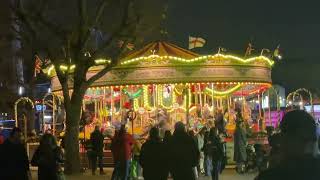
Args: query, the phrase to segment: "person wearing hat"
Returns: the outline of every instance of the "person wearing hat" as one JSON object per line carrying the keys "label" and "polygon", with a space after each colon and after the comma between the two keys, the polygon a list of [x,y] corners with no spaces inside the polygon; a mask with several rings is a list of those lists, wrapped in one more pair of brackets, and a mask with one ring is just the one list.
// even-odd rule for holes
{"label": "person wearing hat", "polygon": [[256,180],[281,180],[285,179],[296,180],[304,179],[309,180],[316,180],[320,179],[320,164],[318,144],[316,130],[316,124],[312,116],[306,112],[302,110],[294,110],[287,113],[284,117],[280,125],[280,155],[279,159],[280,163],[275,167],[271,168],[266,171],[259,174]]}

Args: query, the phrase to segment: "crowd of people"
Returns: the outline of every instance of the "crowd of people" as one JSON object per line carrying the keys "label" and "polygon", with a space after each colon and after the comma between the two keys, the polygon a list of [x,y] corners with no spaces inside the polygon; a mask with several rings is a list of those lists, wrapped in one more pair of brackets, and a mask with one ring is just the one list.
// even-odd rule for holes
{"label": "crowd of people", "polygon": [[[115,166],[112,176],[112,180],[127,180],[133,177],[138,179],[142,168],[142,175],[145,180],[166,180],[170,177],[176,180],[196,180],[200,175],[212,176],[212,179],[217,180],[219,175],[222,171],[222,163],[224,163],[225,155],[225,151],[224,144],[217,128],[213,127],[207,130],[206,127],[202,128],[196,135],[191,129],[189,132],[182,122],[176,122],[173,134],[169,130],[165,132],[163,138],[160,137],[160,131],[158,127],[153,127],[150,129],[148,139],[144,142],[140,149],[139,140],[134,139],[131,135],[127,133],[124,125],[117,131],[112,139],[111,147],[114,160]],[[137,161],[138,165],[134,165]]]}
{"label": "crowd of people", "polygon": [[[124,180],[139,179],[141,175],[145,180],[166,180],[170,177],[174,180],[195,180],[200,176],[210,176],[214,180],[218,180],[226,164],[226,148],[223,138],[224,134],[223,130],[214,125],[210,127],[203,127],[200,131],[196,133],[189,129],[181,122],[176,122],[173,133],[166,131],[164,137],[160,137],[160,131],[158,127],[152,127],[149,132],[149,135],[146,141],[142,141],[134,137],[126,131],[124,124],[111,138],[111,149],[115,165],[112,175],[112,180]],[[296,180],[301,179],[316,180],[320,178],[320,171],[319,150],[317,128],[314,118],[306,112],[301,110],[294,110],[286,114],[280,124],[280,129],[276,132],[268,131],[268,139],[271,150],[268,160],[269,164],[268,169],[261,171],[255,180],[281,180],[285,179]],[[40,144],[32,157],[31,162],[29,161],[23,138],[22,131],[18,128],[14,128],[5,140],[1,139],[0,150],[0,179],[21,180],[30,180],[31,176],[29,164],[38,167],[38,180],[59,180],[64,178],[63,171],[63,150],[57,145],[57,141],[53,135],[49,132],[42,135],[40,139]],[[102,161],[103,157],[104,141],[104,137],[98,125],[91,135],[89,157],[93,175],[95,175],[98,163],[100,170],[100,174],[104,174]],[[234,159],[238,166],[238,170],[244,167],[248,160],[245,147],[247,146],[246,134],[242,121],[238,120],[234,138],[235,147]]]}

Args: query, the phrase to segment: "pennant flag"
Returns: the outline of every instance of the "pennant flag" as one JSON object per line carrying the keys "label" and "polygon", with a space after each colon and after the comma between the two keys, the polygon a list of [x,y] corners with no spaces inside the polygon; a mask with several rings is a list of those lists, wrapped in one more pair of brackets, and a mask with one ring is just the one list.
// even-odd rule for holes
{"label": "pennant flag", "polygon": [[38,55],[35,55],[35,66],[34,73],[34,77],[36,77],[38,73],[42,72],[41,71],[42,62]]}
{"label": "pennant flag", "polygon": [[280,43],[274,51],[273,56],[274,57],[281,59],[280,50]]}
{"label": "pennant flag", "polygon": [[[134,45],[133,43],[127,43],[126,48],[130,50],[133,50],[135,46]],[[124,42],[125,41],[119,40],[118,43],[119,48],[121,48],[123,46]]]}
{"label": "pennant flag", "polygon": [[192,49],[198,47],[203,47],[206,42],[206,40],[200,37],[195,37],[189,36],[189,49]]}
{"label": "pennant flag", "polygon": [[218,54],[220,54],[222,52],[226,52],[228,50],[226,48],[220,47],[218,49]]}
{"label": "pennant flag", "polygon": [[253,44],[249,43],[245,53],[245,57],[250,56],[252,51],[254,50],[252,45]]}

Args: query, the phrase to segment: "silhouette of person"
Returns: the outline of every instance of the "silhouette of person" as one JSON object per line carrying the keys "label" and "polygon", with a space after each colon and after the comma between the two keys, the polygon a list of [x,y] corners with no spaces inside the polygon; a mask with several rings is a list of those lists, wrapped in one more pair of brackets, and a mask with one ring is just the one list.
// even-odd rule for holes
{"label": "silhouette of person", "polygon": [[165,162],[164,145],[161,140],[159,136],[159,129],[155,127],[152,127],[149,133],[149,138],[142,146],[140,154],[140,158],[139,162],[143,169],[143,176],[145,180],[165,180],[167,179],[165,171]]}
{"label": "silhouette of person", "polygon": [[31,164],[34,166],[38,166],[38,179],[41,180],[58,180],[60,176],[59,175],[62,171],[61,165],[63,162],[63,154],[61,149],[57,144],[57,142],[55,138],[52,134],[44,134],[41,138],[39,147],[37,149],[34,154],[32,158]]}
{"label": "silhouette of person", "polygon": [[95,172],[97,168],[97,158],[98,160],[99,167],[100,169],[100,173],[101,175],[105,174],[103,170],[103,155],[104,141],[104,137],[100,130],[100,128],[99,126],[95,126],[95,130],[92,132],[90,136],[90,140],[92,144],[91,162],[92,166],[92,174],[95,175]]}
{"label": "silhouette of person", "polygon": [[185,126],[182,122],[177,122],[175,125],[175,130],[171,139],[169,142],[168,156],[169,158],[169,165],[170,171],[174,180],[195,180],[195,176],[193,168],[197,166],[199,162],[199,152],[197,147],[192,137],[189,136],[186,131]]}
{"label": "silhouette of person", "polygon": [[0,179],[7,180],[27,180],[32,177],[31,176],[29,169],[29,161],[28,157],[27,152],[23,143],[22,142],[22,133],[21,129],[17,128],[13,128],[8,139],[6,139],[4,143],[0,146]]}
{"label": "silhouette of person", "polygon": [[316,125],[314,120],[312,116],[306,112],[302,110],[294,110],[287,113],[284,117],[280,125],[280,150],[279,163],[276,167],[272,167],[265,171],[260,173],[256,179],[257,180],[281,180],[285,179],[296,180],[314,180],[319,179],[320,175],[320,170],[319,151],[317,145]]}

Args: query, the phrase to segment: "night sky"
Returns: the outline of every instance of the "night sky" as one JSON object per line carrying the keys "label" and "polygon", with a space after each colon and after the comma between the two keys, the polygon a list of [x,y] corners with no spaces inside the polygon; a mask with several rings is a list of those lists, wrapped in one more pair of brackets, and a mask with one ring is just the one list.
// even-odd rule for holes
{"label": "night sky", "polygon": [[253,53],[260,54],[261,48],[266,48],[273,50],[279,43],[284,57],[283,61],[275,65],[273,72],[273,82],[282,84],[290,89],[301,87],[316,88],[320,86],[320,77],[319,73],[320,69],[320,1],[315,1],[306,0],[302,1],[294,0],[270,0],[266,1],[256,0],[222,0],[218,1],[212,0],[170,0],[169,4],[167,24],[167,28],[169,33],[169,40],[187,49],[189,35],[202,37],[207,40],[206,46],[195,51],[205,54],[216,53],[218,46],[225,47],[230,53],[242,56],[249,41],[253,43],[254,49],[258,49]]}

